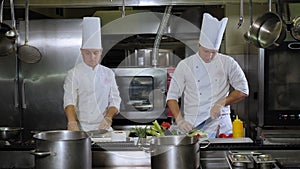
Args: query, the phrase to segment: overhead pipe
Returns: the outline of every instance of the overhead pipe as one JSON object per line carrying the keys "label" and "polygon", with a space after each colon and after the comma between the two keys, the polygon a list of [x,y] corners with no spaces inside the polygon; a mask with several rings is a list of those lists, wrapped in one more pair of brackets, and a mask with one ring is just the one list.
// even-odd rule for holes
{"label": "overhead pipe", "polygon": [[172,6],[167,6],[164,13],[163,17],[158,29],[156,37],[154,44],[152,55],[152,66],[156,67],[157,65],[157,60],[159,48],[163,33],[164,33],[168,22],[170,17],[171,9],[172,11]]}

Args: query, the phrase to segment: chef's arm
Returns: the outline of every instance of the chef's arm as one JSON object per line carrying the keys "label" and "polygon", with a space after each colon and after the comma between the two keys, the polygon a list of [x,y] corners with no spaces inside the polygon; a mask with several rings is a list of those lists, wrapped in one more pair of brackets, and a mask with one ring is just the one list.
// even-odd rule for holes
{"label": "chef's arm", "polygon": [[176,123],[178,126],[181,132],[186,133],[190,132],[193,128],[193,125],[184,119],[180,111],[178,102],[176,101],[178,100],[169,100],[168,99],[167,104],[169,108],[172,112],[175,119]]}
{"label": "chef's arm", "polygon": [[177,122],[183,119],[183,117],[180,111],[179,105],[177,101],[175,100],[168,100],[167,103],[168,107],[171,111],[173,115],[173,118],[174,116],[176,122]]}
{"label": "chef's arm", "polygon": [[225,106],[240,102],[240,101],[245,99],[248,95],[238,90],[234,90],[230,92],[228,96],[224,99],[219,100],[217,103],[218,104],[222,106]]}
{"label": "chef's arm", "polygon": [[65,112],[68,122],[77,121],[76,111],[75,110],[75,106],[73,105],[69,105],[65,107]]}
{"label": "chef's arm", "polygon": [[75,109],[75,106],[73,105],[69,105],[65,107],[65,112],[68,122],[67,129],[73,131],[78,131],[80,130],[77,122],[77,117]]}
{"label": "chef's arm", "polygon": [[116,107],[112,106],[111,105],[108,109],[106,115],[105,113],[105,117],[111,119],[111,121],[116,114],[117,114],[118,110]]}
{"label": "chef's arm", "polygon": [[100,123],[98,128],[101,129],[109,129],[112,125],[112,120],[114,116],[118,113],[118,108],[113,106],[109,106],[107,110],[103,120]]}

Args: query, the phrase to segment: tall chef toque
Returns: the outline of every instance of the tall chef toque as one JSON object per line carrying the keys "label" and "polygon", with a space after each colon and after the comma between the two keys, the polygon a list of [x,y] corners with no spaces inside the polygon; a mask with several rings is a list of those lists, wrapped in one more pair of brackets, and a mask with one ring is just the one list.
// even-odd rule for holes
{"label": "tall chef toque", "polygon": [[219,50],[224,32],[227,24],[228,18],[226,17],[224,18],[220,21],[216,18],[207,13],[203,13],[203,18],[201,30],[199,40],[200,45],[206,48],[210,49]]}
{"label": "tall chef toque", "polygon": [[83,18],[82,27],[82,49],[100,49],[102,48],[101,35],[100,18],[98,17],[85,17]]}

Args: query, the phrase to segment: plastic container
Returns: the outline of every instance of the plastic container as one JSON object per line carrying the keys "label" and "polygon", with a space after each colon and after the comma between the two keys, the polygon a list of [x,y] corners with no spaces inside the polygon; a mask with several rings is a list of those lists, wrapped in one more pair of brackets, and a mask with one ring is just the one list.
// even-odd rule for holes
{"label": "plastic container", "polygon": [[232,134],[233,132],[233,138],[239,138],[244,137],[244,130],[243,123],[238,117],[238,115],[237,115],[235,120],[234,120],[232,124],[233,128],[232,131],[233,129]]}

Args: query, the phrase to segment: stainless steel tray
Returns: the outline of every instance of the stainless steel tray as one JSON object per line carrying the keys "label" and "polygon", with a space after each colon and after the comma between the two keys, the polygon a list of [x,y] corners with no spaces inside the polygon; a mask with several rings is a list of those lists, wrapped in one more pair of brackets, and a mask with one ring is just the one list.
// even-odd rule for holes
{"label": "stainless steel tray", "polygon": [[257,162],[257,164],[264,163],[274,163],[276,162],[274,158],[273,160],[273,157],[269,154],[260,154],[262,155],[254,156],[253,157],[253,158],[256,164]]}

